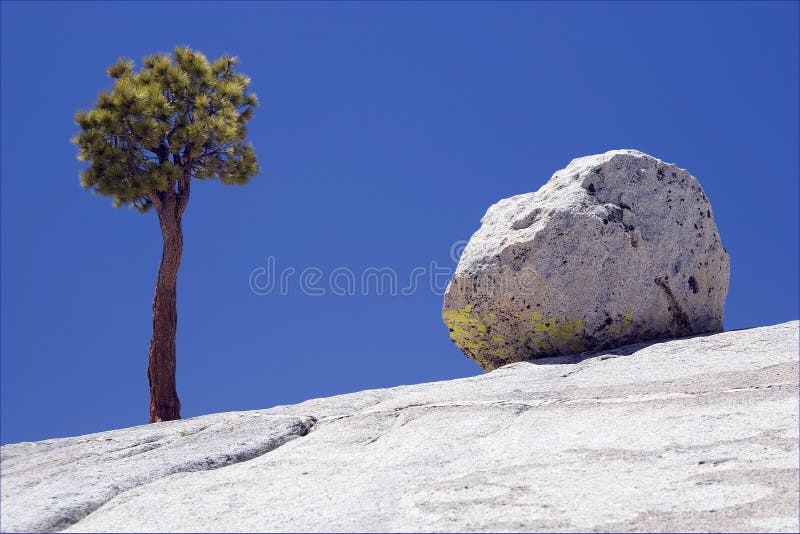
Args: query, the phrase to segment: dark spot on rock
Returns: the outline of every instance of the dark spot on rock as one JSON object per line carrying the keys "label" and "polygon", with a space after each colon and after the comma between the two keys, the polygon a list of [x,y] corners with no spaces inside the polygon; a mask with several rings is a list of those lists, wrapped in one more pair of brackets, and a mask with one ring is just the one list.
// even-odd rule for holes
{"label": "dark spot on rock", "polygon": [[604,322],[606,324],[604,325],[609,325],[613,322],[611,318],[609,317],[607,317]]}
{"label": "dark spot on rock", "polygon": [[529,308],[531,307],[529,303],[526,307],[526,309],[531,309]]}
{"label": "dark spot on rock", "polygon": [[527,228],[531,226],[540,219],[542,210],[540,208],[536,208],[528,214],[522,218],[512,223],[512,230],[519,230]]}
{"label": "dark spot on rock", "polygon": [[692,276],[691,275],[688,279],[688,283],[690,287],[694,294],[697,294],[699,290],[698,285],[696,279]]}
{"label": "dark spot on rock", "polygon": [[620,208],[624,210],[626,209],[628,210],[632,209],[628,205],[624,203],[620,203]]}
{"label": "dark spot on rock", "polygon": [[514,251],[514,256],[510,263],[511,269],[515,271],[520,271],[527,259],[530,251],[526,249]]}
{"label": "dark spot on rock", "polygon": [[606,225],[608,224],[608,220],[607,219],[603,219],[603,223]]}
{"label": "dark spot on rock", "polygon": [[670,288],[668,274],[663,277],[659,277],[654,279],[655,284],[663,290],[669,303],[668,310],[672,315],[672,320],[676,327],[676,335],[681,336],[691,334],[691,325],[688,317],[681,307]]}
{"label": "dark spot on rock", "polygon": [[706,214],[708,218],[711,218],[710,211],[711,210],[707,210]]}
{"label": "dark spot on rock", "polygon": [[623,219],[623,210],[618,207],[614,206],[609,209],[609,214],[607,220],[611,222],[621,222]]}
{"label": "dark spot on rock", "polygon": [[716,466],[726,462],[730,461],[735,458],[731,458],[725,457],[726,458],[722,458],[710,460],[702,460],[698,461],[698,465],[712,464],[710,465],[715,466]]}
{"label": "dark spot on rock", "polygon": [[594,195],[596,192],[595,188],[593,183],[590,183],[587,189],[588,192],[592,195]]}

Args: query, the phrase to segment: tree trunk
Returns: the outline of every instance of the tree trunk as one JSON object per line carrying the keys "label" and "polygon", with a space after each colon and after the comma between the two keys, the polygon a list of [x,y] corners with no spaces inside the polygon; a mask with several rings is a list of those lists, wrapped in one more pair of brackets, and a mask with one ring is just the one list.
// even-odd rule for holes
{"label": "tree trunk", "polygon": [[163,249],[153,301],[153,328],[149,354],[148,373],[150,392],[150,423],[180,419],[180,403],[176,388],[176,341],[177,319],[176,298],[177,276],[182,254],[183,240],[181,225],[181,216],[172,201],[164,204],[160,202],[156,205],[163,238]]}

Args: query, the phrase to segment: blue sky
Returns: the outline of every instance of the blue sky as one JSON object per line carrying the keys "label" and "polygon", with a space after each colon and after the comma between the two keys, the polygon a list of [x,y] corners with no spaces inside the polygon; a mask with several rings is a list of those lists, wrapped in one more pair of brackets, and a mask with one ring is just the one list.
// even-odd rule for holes
{"label": "blue sky", "polygon": [[[109,200],[79,188],[73,112],[91,106],[99,90],[110,86],[104,70],[120,56],[136,58],[185,43],[213,58],[227,52],[238,55],[262,103],[249,129],[263,172],[242,188],[207,181],[196,186],[184,220],[185,247],[179,282],[178,387],[185,417],[207,413],[260,408],[352,391],[474,375],[481,370],[452,345],[440,317],[442,297],[424,281],[411,295],[305,295],[297,278],[304,268],[316,267],[325,279],[339,266],[359,276],[369,267],[392,267],[404,285],[416,268],[452,268],[451,245],[472,235],[487,207],[501,198],[535,190],[573,158],[617,148],[635,148],[688,169],[704,185],[731,260],[731,280],[724,321],[729,329],[777,323],[798,318],[798,4],[789,2],[541,3],[81,3],[3,2],[1,87],[2,331],[2,443],[43,439],[146,423],[148,412],[146,363],[151,324],[151,300],[162,243],[155,217],[112,207]],[[272,256],[277,270],[296,269],[286,291],[261,295],[251,289],[251,275],[262,273]]]}

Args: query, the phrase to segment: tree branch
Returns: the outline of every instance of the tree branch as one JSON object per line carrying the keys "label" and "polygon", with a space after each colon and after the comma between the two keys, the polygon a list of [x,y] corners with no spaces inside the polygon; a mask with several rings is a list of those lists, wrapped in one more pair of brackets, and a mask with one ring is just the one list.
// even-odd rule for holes
{"label": "tree branch", "polygon": [[147,194],[149,200],[153,205],[160,219],[163,208],[163,202],[161,197],[161,193],[155,190],[154,190]]}
{"label": "tree branch", "polygon": [[181,159],[183,164],[183,172],[178,180],[178,184],[176,210],[177,216],[180,218],[183,214],[188,204],[190,194],[190,190],[192,170],[192,155],[191,157],[192,144],[188,143],[184,148],[184,153]]}
{"label": "tree branch", "polygon": [[190,194],[191,174],[190,165],[178,180],[178,186],[176,210],[178,217],[182,216],[188,204]]}

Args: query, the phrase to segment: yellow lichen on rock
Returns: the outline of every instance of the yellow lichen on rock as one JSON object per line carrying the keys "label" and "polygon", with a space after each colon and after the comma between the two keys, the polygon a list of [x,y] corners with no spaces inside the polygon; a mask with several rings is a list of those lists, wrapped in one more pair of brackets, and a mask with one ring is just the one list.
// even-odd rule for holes
{"label": "yellow lichen on rock", "polygon": [[543,317],[540,312],[534,310],[531,314],[530,322],[532,330],[520,336],[520,343],[532,343],[534,348],[538,351],[552,350],[558,353],[584,351],[583,333],[584,335],[585,324],[583,320],[572,320]]}
{"label": "yellow lichen on rock", "polygon": [[610,333],[617,337],[623,336],[623,330],[631,331],[628,327],[632,324],[632,312],[625,312],[620,319],[613,321],[607,325],[606,324],[605,330]]}
{"label": "yellow lichen on rock", "polygon": [[459,309],[443,311],[443,318],[450,331],[450,336],[452,341],[479,364],[486,371],[494,369],[498,365],[492,365],[487,357],[491,355],[492,362],[509,356],[507,339],[502,336],[491,333],[491,324],[498,319],[496,313],[490,311],[482,316],[474,311],[471,305],[467,305]]}
{"label": "yellow lichen on rock", "polygon": [[486,370],[489,363],[480,355],[487,347],[487,343],[485,339],[485,333],[488,327],[471,313],[472,306],[468,304],[461,308],[456,310],[447,310],[443,311],[443,318],[450,332],[450,336],[452,341],[463,350],[473,357],[478,364]]}
{"label": "yellow lichen on rock", "polygon": [[[469,304],[459,309],[443,311],[443,318],[449,329],[451,340],[469,355],[487,371],[502,365],[496,360],[519,359],[519,354],[513,353],[513,346],[509,346],[506,338],[500,335],[491,333],[491,325],[497,318],[496,312],[489,312],[483,315],[477,314]],[[585,346],[583,339],[585,326],[584,320],[573,320],[543,317],[539,311],[533,311],[530,316],[530,331],[523,333],[519,338],[518,342],[533,348],[537,352],[569,353],[584,350]]]}

